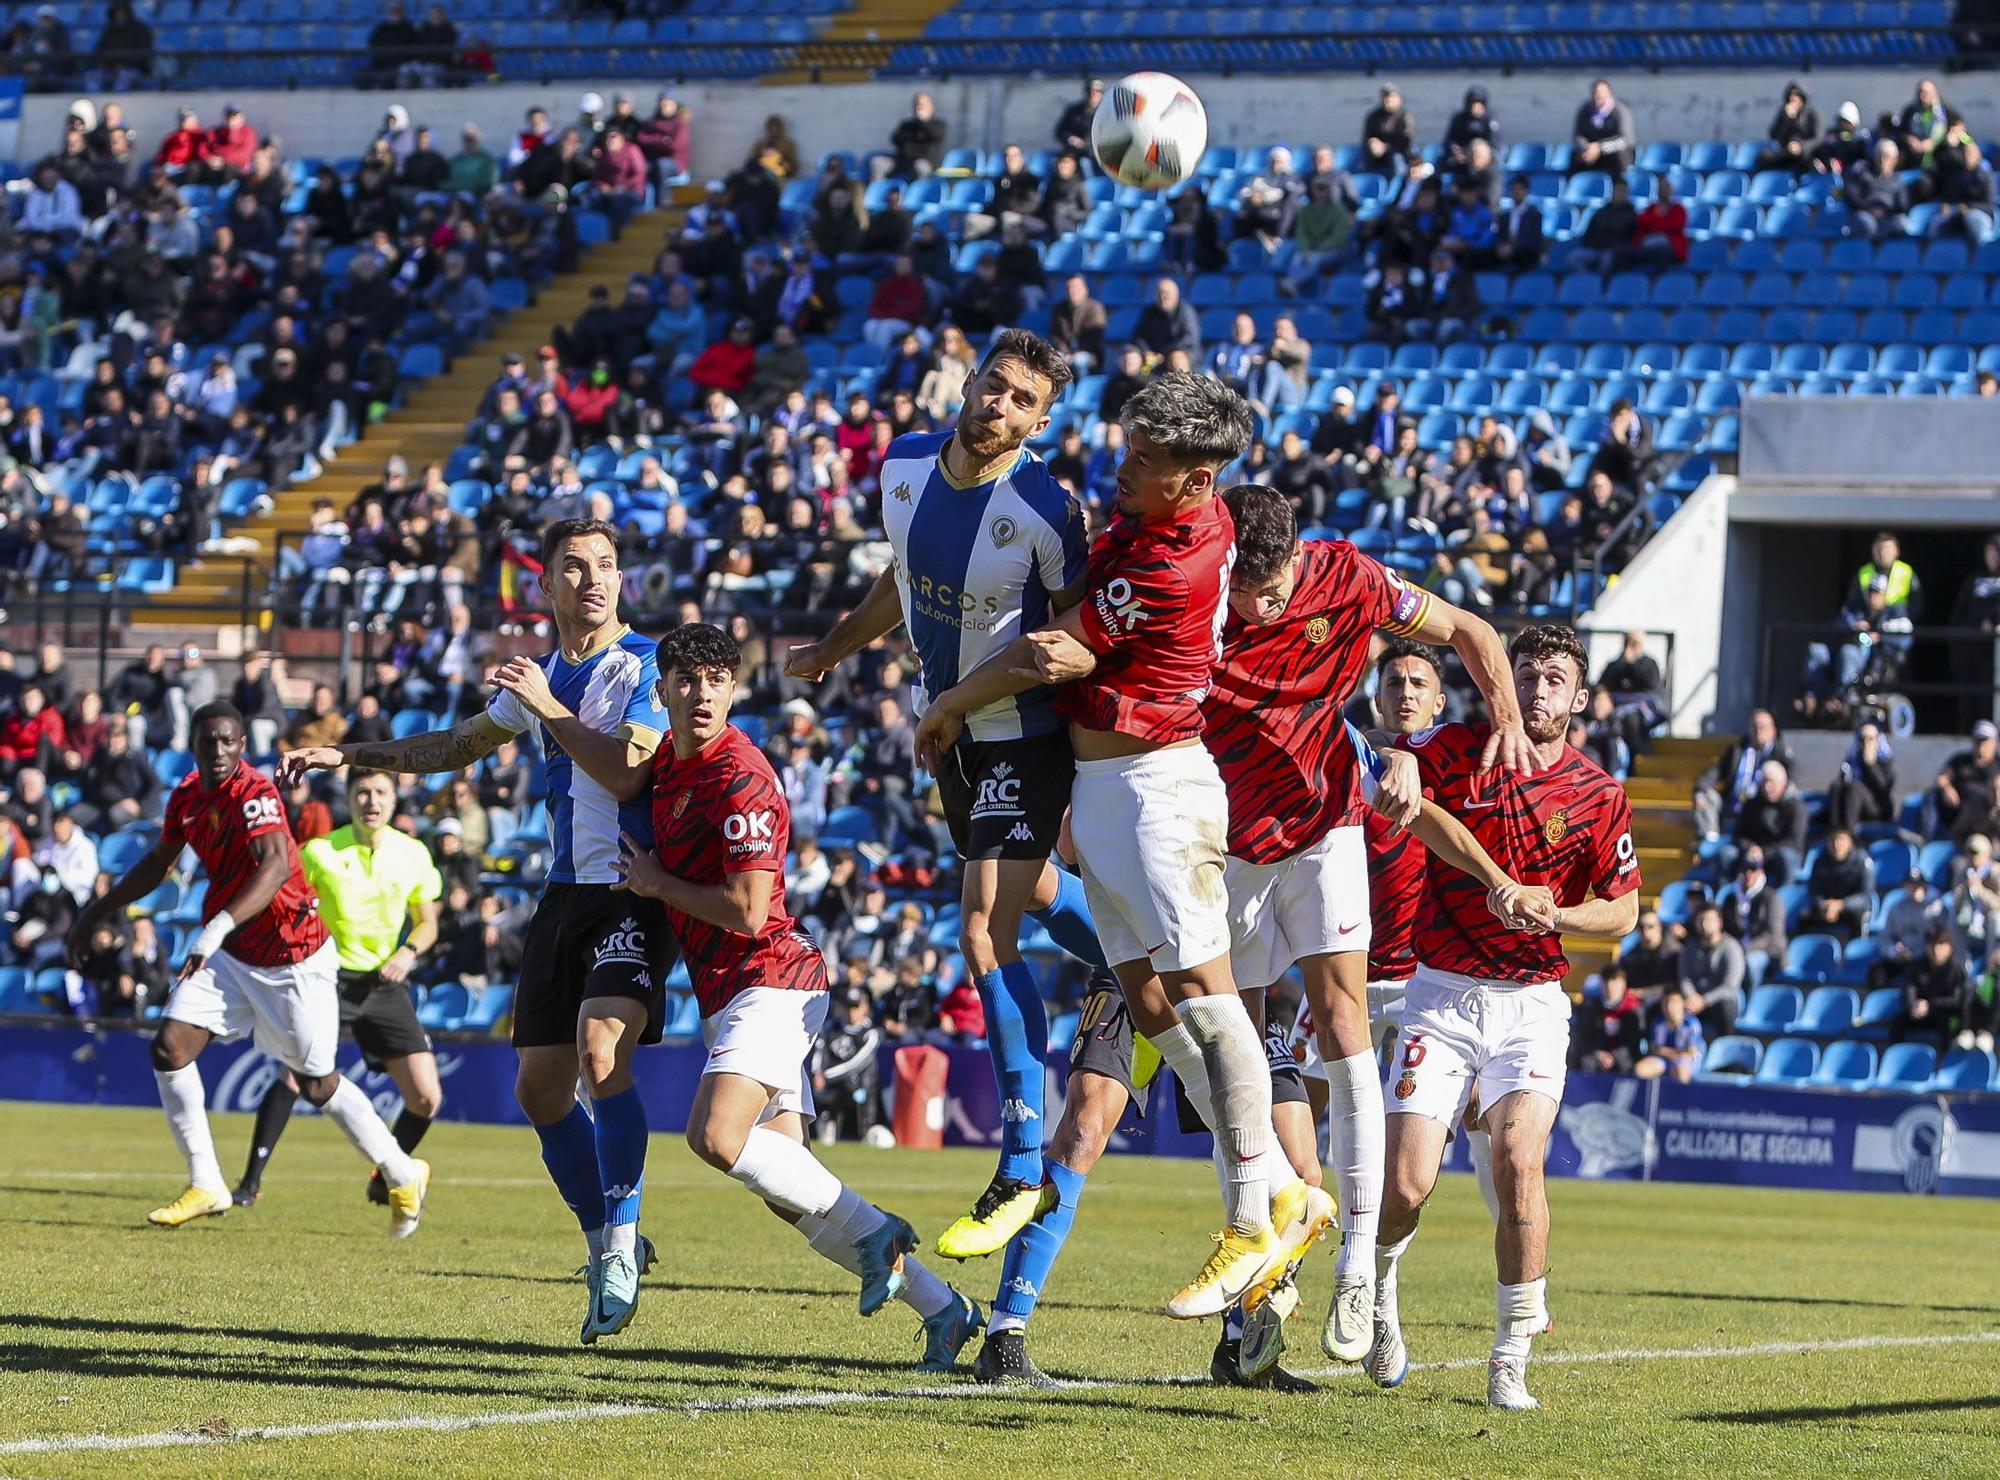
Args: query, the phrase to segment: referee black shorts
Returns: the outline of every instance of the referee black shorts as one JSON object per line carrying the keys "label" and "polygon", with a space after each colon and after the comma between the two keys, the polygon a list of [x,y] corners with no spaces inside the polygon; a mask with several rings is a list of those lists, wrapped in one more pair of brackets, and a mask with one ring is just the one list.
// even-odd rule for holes
{"label": "referee black shorts", "polygon": [[518,1048],[576,1044],[582,1005],[591,998],[628,998],[648,1006],[648,1021],[640,1042],[659,1043],[665,1028],[666,979],[679,957],[679,947],[659,902],[607,884],[548,884],[526,930],[514,1008],[512,1042]]}
{"label": "referee black shorts", "polygon": [[433,1051],[433,1044],[418,1018],[409,984],[386,981],[378,971],[352,971],[342,968],[338,973],[340,1027],[354,1038],[370,1070],[382,1073],[390,1060]]}

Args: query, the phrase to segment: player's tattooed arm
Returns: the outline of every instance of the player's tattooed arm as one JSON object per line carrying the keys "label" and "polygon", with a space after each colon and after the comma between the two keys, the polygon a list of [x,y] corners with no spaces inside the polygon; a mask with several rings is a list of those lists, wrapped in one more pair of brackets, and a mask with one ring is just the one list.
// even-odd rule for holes
{"label": "player's tattooed arm", "polygon": [[788,676],[816,682],[840,662],[896,629],[904,620],[894,565],[883,571],[860,603],[838,620],[828,634],[817,642],[789,648],[784,667]]}
{"label": "player's tattooed arm", "polygon": [[424,774],[459,771],[478,762],[512,736],[482,713],[467,719],[449,731],[435,731],[393,741],[298,749],[286,753],[280,767],[281,784],[296,785],[314,770],[336,770],[350,765],[397,774]]}

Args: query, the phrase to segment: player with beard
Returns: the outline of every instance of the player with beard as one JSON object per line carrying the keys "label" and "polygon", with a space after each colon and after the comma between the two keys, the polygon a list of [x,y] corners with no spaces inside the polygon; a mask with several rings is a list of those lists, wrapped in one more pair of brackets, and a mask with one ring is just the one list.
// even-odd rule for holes
{"label": "player with beard", "polygon": [[[1585,648],[1570,628],[1552,624],[1522,630],[1510,645],[1516,692],[1538,767],[1527,775],[1479,768],[1489,727],[1451,723],[1395,742],[1416,756],[1427,793],[1466,824],[1507,872],[1525,884],[1547,886],[1553,902],[1505,888],[1490,895],[1431,856],[1416,940],[1417,967],[1408,987],[1392,1073],[1374,1337],[1365,1367],[1379,1384],[1395,1387],[1409,1370],[1397,1303],[1397,1268],[1435,1181],[1449,1135],[1475,1094],[1492,1141],[1493,1172],[1501,1213],[1495,1243],[1497,1328],[1489,1359],[1488,1403],[1508,1410],[1538,1407],[1524,1383],[1530,1343],[1548,1324],[1544,1297],[1549,1215],[1542,1170],[1566,1075],[1570,1012],[1561,935],[1618,940],[1636,925],[1640,879],[1626,795],[1614,780],[1565,742],[1569,721],[1589,702]],[[1545,934],[1518,934],[1495,920],[1540,925]]]}

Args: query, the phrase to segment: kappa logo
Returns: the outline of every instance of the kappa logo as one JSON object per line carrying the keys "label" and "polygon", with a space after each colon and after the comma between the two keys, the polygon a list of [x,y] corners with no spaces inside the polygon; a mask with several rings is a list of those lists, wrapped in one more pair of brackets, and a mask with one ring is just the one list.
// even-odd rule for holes
{"label": "kappa logo", "polygon": [[1001,1109],[1002,1121],[1012,1124],[1021,1124],[1037,1120],[1041,1117],[1022,1100],[1017,1098],[1011,1098],[1004,1101]]}
{"label": "kappa logo", "polygon": [[1016,823],[1008,835],[1009,841],[1031,842],[1035,840],[1033,831],[1024,820]]}
{"label": "kappa logo", "polygon": [[1033,1283],[1024,1277],[1018,1275],[1006,1282],[1005,1289],[1029,1299],[1037,1298],[1039,1292]]}
{"label": "kappa logo", "polygon": [[620,1184],[607,1189],[603,1195],[609,1200],[621,1200],[638,1195],[641,1189],[636,1183],[632,1185]]}
{"label": "kappa logo", "polygon": [[896,485],[890,492],[890,497],[905,503],[913,503],[913,499],[907,482],[903,482]]}
{"label": "kappa logo", "polygon": [[994,519],[989,528],[989,534],[993,544],[997,547],[1004,547],[1015,539],[1018,532],[1018,526],[1010,516],[1002,515]]}

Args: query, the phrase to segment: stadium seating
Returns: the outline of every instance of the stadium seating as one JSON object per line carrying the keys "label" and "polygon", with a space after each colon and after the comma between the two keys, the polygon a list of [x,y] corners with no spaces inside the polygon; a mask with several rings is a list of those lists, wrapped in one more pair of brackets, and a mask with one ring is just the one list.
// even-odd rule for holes
{"label": "stadium seating", "polygon": [[1787,1037],[1779,1039],[1767,1046],[1755,1075],[1756,1082],[1786,1086],[1802,1085],[1812,1078],[1817,1067],[1819,1055],[1818,1045],[1806,1039]]}
{"label": "stadium seating", "polygon": [[1740,1033],[1761,1037],[1774,1037],[1788,1031],[1804,1012],[1804,995],[1796,986],[1782,985],[1758,986],[1751,994],[1746,1009],[1737,1021],[1736,1030]]}
{"label": "stadium seating", "polygon": [[1709,1044],[1696,1077],[1700,1079],[1741,1082],[1757,1073],[1763,1057],[1763,1045],[1756,1039],[1739,1035],[1725,1035],[1714,1040]]}

